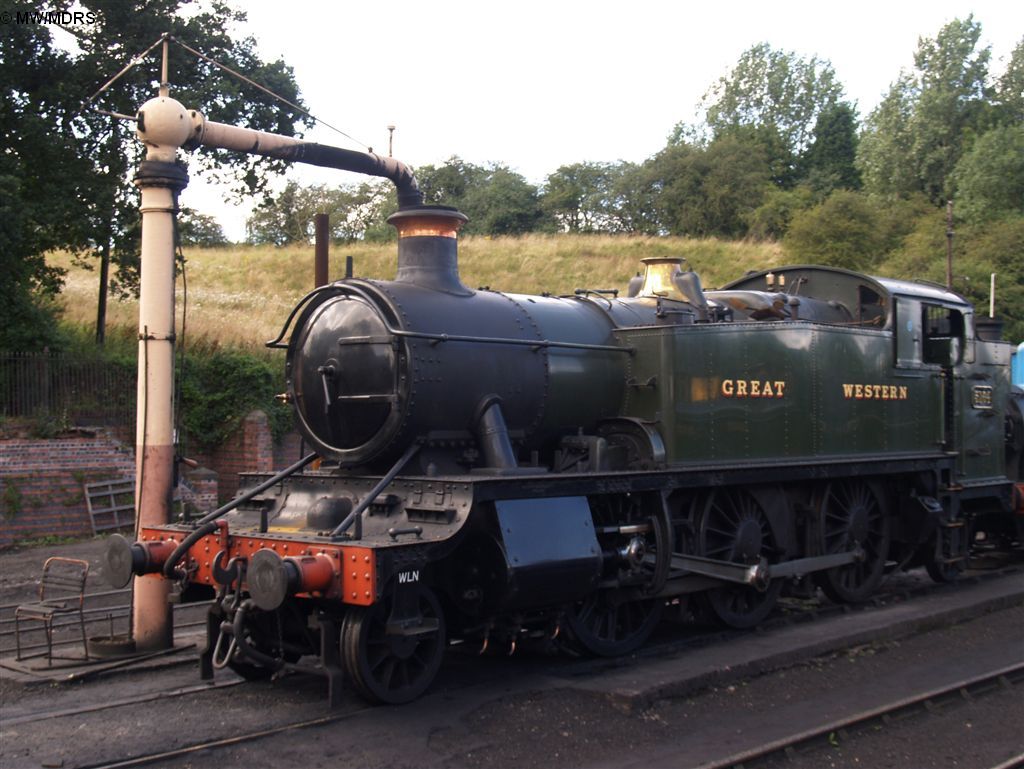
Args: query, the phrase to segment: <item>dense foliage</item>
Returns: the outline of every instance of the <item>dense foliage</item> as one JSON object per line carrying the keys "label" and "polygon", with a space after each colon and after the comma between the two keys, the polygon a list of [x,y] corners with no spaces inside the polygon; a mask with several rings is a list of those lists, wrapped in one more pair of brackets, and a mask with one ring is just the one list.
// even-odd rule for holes
{"label": "dense foliage", "polygon": [[273,435],[278,438],[291,426],[291,409],[274,400],[274,396],[282,390],[280,367],[269,361],[241,351],[214,349],[187,355],[179,365],[180,401],[180,417],[186,440],[201,450],[209,451],[222,444],[238,427],[243,419],[254,409],[260,409],[268,415]]}
{"label": "dense foliage", "polygon": [[[123,294],[137,290],[139,220],[137,192],[131,181],[142,151],[132,126],[88,108],[93,105],[110,112],[130,115],[155,93],[154,84],[159,75],[159,50],[132,66],[101,95],[101,87],[167,33],[205,55],[241,71],[293,103],[301,102],[291,69],[283,61],[265,62],[258,56],[254,39],[235,36],[231,31],[245,15],[216,0],[196,10],[188,0],[82,0],[75,6],[99,19],[96,23],[66,26],[78,48],[68,53],[56,45],[47,24],[5,24],[0,41],[0,136],[5,150],[0,155],[0,269],[5,275],[0,302],[0,349],[35,349],[58,342],[47,300],[60,289],[60,275],[45,265],[44,253],[55,248],[74,250],[85,260],[100,259],[102,276],[111,265],[110,287]],[[303,119],[300,113],[174,45],[169,74],[176,98],[198,108],[213,119],[293,135]],[[241,155],[198,155],[198,164],[233,182],[239,193],[258,194],[283,164]],[[32,4],[19,3],[5,9],[13,13],[40,10]],[[99,280],[100,308],[105,302],[107,280]]]}
{"label": "dense foliage", "polygon": [[[70,128],[74,118],[74,98],[67,84],[76,71],[70,57],[51,47],[48,33],[43,26],[7,24],[0,40],[0,138],[4,149],[0,153],[0,275],[0,349],[35,350],[58,343],[51,301],[60,288],[60,272],[45,265],[45,252],[58,247],[80,248],[87,242],[86,205],[67,179],[87,175],[88,165],[81,152],[81,144]],[[63,173],[50,173],[51,168],[61,168]]]}

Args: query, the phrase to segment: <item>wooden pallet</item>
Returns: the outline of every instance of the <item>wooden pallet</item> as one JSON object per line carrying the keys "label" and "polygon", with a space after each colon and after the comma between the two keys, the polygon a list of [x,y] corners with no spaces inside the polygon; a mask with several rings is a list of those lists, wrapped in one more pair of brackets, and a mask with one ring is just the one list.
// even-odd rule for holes
{"label": "wooden pallet", "polygon": [[85,497],[94,534],[106,530],[134,527],[135,519],[135,481],[131,479],[119,479],[84,484]]}

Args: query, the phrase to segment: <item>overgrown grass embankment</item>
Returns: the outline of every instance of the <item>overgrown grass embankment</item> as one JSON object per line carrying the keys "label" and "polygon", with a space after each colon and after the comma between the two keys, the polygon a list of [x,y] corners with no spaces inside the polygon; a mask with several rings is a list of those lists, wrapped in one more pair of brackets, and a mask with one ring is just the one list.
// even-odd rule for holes
{"label": "overgrown grass embankment", "polygon": [[[700,274],[705,287],[716,287],[749,271],[783,264],[781,249],[777,244],[672,238],[601,235],[534,235],[517,237],[466,237],[460,241],[460,271],[464,282],[471,287],[486,286],[506,292],[567,294],[578,288],[625,289],[630,278],[641,269],[640,259],[647,257],[682,256]],[[186,248],[188,297],[187,336],[193,343],[254,349],[275,336],[295,303],[313,287],[313,247],[239,246],[210,249]],[[66,323],[88,327],[95,324],[98,272],[73,265],[69,255],[57,253],[49,261],[69,270],[61,299]],[[356,276],[389,279],[396,273],[396,243],[357,243],[331,246],[330,279],[343,276],[346,256],[353,256]],[[138,302],[110,299],[107,316],[110,333],[133,334],[138,322]],[[179,329],[184,299],[184,282],[179,278],[176,288]]]}

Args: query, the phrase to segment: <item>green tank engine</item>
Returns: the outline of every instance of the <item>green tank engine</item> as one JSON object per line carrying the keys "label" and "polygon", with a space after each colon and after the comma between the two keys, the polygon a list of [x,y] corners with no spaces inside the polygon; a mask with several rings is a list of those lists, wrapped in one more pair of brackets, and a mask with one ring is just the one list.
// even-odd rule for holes
{"label": "green tank engine", "polygon": [[1022,395],[1010,385],[1010,345],[985,334],[964,297],[933,285],[881,279],[831,267],[795,266],[754,273],[711,291],[677,259],[649,259],[627,294],[584,288],[569,296],[523,296],[464,286],[457,270],[457,231],[466,218],[453,209],[408,204],[390,219],[399,232],[397,276],[392,280],[347,278],[316,290],[301,301],[273,346],[286,348],[288,398],[311,454],[277,476],[253,475],[235,501],[199,520],[142,530],[137,543],[113,537],[107,567],[122,585],[135,575],[176,580],[183,601],[205,590],[216,594],[200,668],[206,678],[225,665],[249,677],[267,676],[316,655],[336,701],[344,673],[366,699],[389,703],[413,700],[429,686],[452,639],[511,651],[526,638],[565,643],[592,654],[624,654],[645,641],[668,606],[677,611],[691,601],[730,627],[750,627],[765,619],[784,588],[820,586],[834,601],[864,601],[892,570],[925,566],[936,580],[954,580],[978,539],[1018,546],[1021,540]]}

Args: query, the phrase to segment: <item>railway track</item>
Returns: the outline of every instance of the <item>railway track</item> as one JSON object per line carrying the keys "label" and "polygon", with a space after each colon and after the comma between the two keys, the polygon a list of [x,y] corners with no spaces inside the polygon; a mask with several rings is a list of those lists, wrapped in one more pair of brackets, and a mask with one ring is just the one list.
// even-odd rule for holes
{"label": "railway track", "polygon": [[236,735],[230,737],[200,742],[168,750],[149,753],[115,761],[79,765],[76,769],[127,769],[190,756],[206,751],[243,745],[283,733],[338,723],[374,709],[371,705],[354,710],[290,723]]}
{"label": "railway track", "polygon": [[233,687],[245,683],[243,679],[207,683],[166,691],[150,692],[124,698],[120,698],[89,705],[24,713],[18,716],[4,717],[3,722],[5,728],[56,718],[64,718],[145,704],[158,700],[165,700]]}
{"label": "railway track", "polygon": [[[957,701],[975,699],[1009,688],[1020,687],[1024,682],[1024,662],[968,678],[909,697],[900,698],[885,704],[787,736],[762,746],[733,754],[724,758],[701,764],[693,769],[750,769],[778,758],[786,758],[825,745],[836,745],[856,738],[857,733],[879,725],[886,726],[914,713],[944,712],[946,706]],[[1024,752],[995,768],[1024,767]]]}
{"label": "railway track", "polygon": [[[698,765],[692,769],[749,769],[812,750],[816,747],[856,739],[857,734],[878,725],[889,725],[914,712],[928,713],[943,712],[952,702],[979,698],[1024,684],[1024,663],[1017,663],[910,696],[897,699],[879,706],[784,737],[762,746]],[[78,769],[125,769],[180,759],[208,751],[242,746],[280,734],[339,723],[375,709],[371,707],[359,707],[347,711],[278,725],[221,738],[198,741],[171,749],[154,751],[116,760],[79,765]],[[1023,753],[991,769],[1009,769],[1024,765]],[[205,687],[191,687],[165,696],[194,693]],[[124,703],[113,703],[111,707],[122,707]]]}
{"label": "railway track", "polygon": [[[191,764],[191,757],[204,752],[203,762],[210,760],[205,751],[217,753],[234,749],[245,750],[247,746],[272,737],[342,722],[373,710],[352,699],[347,699],[341,711],[320,715],[311,706],[286,723],[251,724],[250,730],[228,736],[208,733],[183,745],[161,749],[154,747],[176,742],[166,738],[152,740],[148,747],[135,743],[136,754],[114,760],[94,755],[78,767],[82,768],[146,766],[155,764],[174,766]],[[22,726],[36,730],[46,726],[43,722],[59,719],[65,723],[83,723],[89,716],[117,720],[116,712],[129,712],[133,706],[143,706],[156,714],[162,712],[156,705],[168,699],[176,699],[183,704],[169,706],[173,714],[197,709],[218,712],[238,695],[228,692],[207,700],[207,694],[236,686],[240,681],[232,679],[212,685],[204,684],[181,687],[165,692],[151,692],[89,705],[51,708],[37,707],[31,712],[19,713],[16,718],[4,719],[5,728]],[[849,725],[834,721],[816,731],[817,737],[810,733],[794,735],[803,739],[763,747],[766,758],[755,758],[749,752],[740,757],[739,762],[707,764],[711,767],[757,766],[775,757],[789,755],[830,737],[845,739],[846,735],[856,733],[862,718],[854,718]],[[502,665],[491,668],[480,668],[475,649],[453,650],[453,654],[464,657],[461,663],[449,666],[462,668],[445,686],[447,697],[462,700],[472,686],[507,679],[510,667]],[[1004,669],[956,683],[948,696],[955,699],[962,690],[975,697],[1024,683],[1024,674],[1018,665],[1016,670]],[[631,664],[627,661],[613,661],[584,659],[574,660],[563,658],[553,673],[563,681],[598,675],[607,667]],[[674,653],[684,649],[711,645],[722,639],[722,634],[707,633],[691,634],[689,639],[676,638],[653,644],[644,651],[643,657]],[[918,594],[931,594],[936,590],[957,591],[957,586],[911,589],[901,587],[881,596],[879,603],[912,599]],[[808,622],[851,610],[827,607],[820,611],[779,617],[773,623],[782,625]],[[911,711],[915,706],[908,700],[858,715],[876,720],[863,723],[884,723],[886,718],[898,719],[898,706]],[[275,689],[277,698],[288,689],[294,690],[285,699],[309,705],[302,688],[316,679],[296,675],[294,685]],[[915,698],[917,710],[942,707],[942,694],[935,689]],[[540,672],[543,677],[553,672],[547,660],[535,665],[530,661],[526,668],[518,668],[518,673]],[[258,688],[240,687],[244,699],[250,702],[261,697]],[[1003,570],[990,576],[1016,575],[1020,570]],[[966,580],[963,587],[988,578],[979,577]],[[873,608],[867,607],[861,611],[870,612]],[[172,678],[180,681],[180,673]]]}

